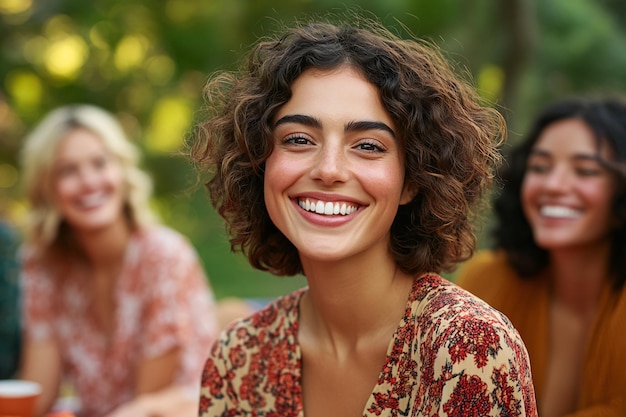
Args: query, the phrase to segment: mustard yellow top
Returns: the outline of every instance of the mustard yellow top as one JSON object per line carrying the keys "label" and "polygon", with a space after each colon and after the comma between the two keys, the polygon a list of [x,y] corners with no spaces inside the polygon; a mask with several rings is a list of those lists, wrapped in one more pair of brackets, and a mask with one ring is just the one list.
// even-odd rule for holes
{"label": "mustard yellow top", "polygon": [[[456,277],[456,283],[484,300],[508,316],[519,332],[528,350],[538,406],[541,408],[541,395],[545,386],[548,355],[548,311],[550,291],[548,276],[525,280],[521,279],[506,260],[503,252],[481,251],[470,260],[462,265]],[[580,391],[578,397],[577,411],[567,417],[599,417],[626,416],[626,288],[612,292],[608,283],[602,293],[597,316],[586,352]]]}

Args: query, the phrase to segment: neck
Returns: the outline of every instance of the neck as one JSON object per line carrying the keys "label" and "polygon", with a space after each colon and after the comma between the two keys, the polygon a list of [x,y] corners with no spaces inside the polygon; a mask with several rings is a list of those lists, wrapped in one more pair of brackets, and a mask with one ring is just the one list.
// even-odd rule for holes
{"label": "neck", "polygon": [[606,244],[584,249],[573,249],[554,251],[550,252],[550,261],[549,272],[552,276],[554,299],[569,309],[580,314],[587,314],[595,310],[597,301],[603,286],[610,277],[609,263],[610,255],[610,244]]}
{"label": "neck", "polygon": [[390,254],[386,253],[378,257],[372,257],[370,253],[366,259],[352,260],[322,264],[303,261],[309,288],[301,306],[301,318],[307,321],[318,338],[330,340],[332,344],[343,343],[353,345],[379,332],[387,333],[391,327],[395,329],[404,312],[414,278],[402,272],[397,266]]}
{"label": "neck", "polygon": [[131,235],[131,230],[128,224],[124,218],[120,218],[120,220],[112,225],[106,228],[95,230],[83,231],[73,230],[74,237],[84,254],[89,265],[94,268],[100,268],[105,269],[118,265],[123,261],[128,243]]}

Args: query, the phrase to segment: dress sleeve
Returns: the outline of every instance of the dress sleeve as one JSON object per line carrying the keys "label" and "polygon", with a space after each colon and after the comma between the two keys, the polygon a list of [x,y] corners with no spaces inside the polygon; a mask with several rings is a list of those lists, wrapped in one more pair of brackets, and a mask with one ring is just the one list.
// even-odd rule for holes
{"label": "dress sleeve", "polygon": [[436,368],[442,369],[442,409],[447,415],[516,416],[537,416],[536,401],[527,351],[518,333],[505,317],[487,308],[475,310],[466,316],[461,315],[441,336]]}
{"label": "dress sleeve", "polygon": [[416,384],[411,415],[470,416],[494,416],[537,417],[536,401],[528,354],[520,336],[508,318],[475,296],[438,276],[425,276],[420,279],[416,298],[412,305],[411,316],[406,315],[408,324],[401,339],[411,350],[402,353],[416,365]]}
{"label": "dress sleeve", "polygon": [[[229,408],[229,396],[232,401],[236,397],[230,383],[233,375],[229,375],[227,370],[231,368],[228,364],[228,346],[225,339],[223,338],[215,343],[207,360],[204,367],[201,380],[201,386],[199,406],[199,413],[200,417],[213,417],[226,415]],[[230,397],[228,391],[232,391]]]}
{"label": "dress sleeve", "polygon": [[20,275],[20,279],[21,291],[23,299],[21,308],[23,320],[23,330],[26,337],[35,341],[41,341],[48,340],[54,337],[53,330],[53,319],[55,315],[53,303],[55,291],[53,277],[47,273],[40,260],[32,248],[25,247],[20,250],[20,260],[21,264]]}

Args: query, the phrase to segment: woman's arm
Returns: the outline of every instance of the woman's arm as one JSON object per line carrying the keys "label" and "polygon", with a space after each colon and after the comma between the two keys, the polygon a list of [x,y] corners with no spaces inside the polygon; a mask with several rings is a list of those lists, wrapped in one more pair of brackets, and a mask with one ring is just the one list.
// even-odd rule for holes
{"label": "woman's arm", "polygon": [[34,381],[40,384],[42,388],[41,394],[37,401],[36,412],[36,416],[42,416],[45,412],[49,411],[57,399],[61,382],[62,369],[60,355],[57,344],[52,340],[34,341],[28,338],[24,342],[22,353],[22,360],[20,370],[20,378],[26,380]]}
{"label": "woman's arm", "polygon": [[168,387],[173,384],[176,372],[180,367],[180,349],[176,348],[158,357],[143,360],[137,365],[136,382],[136,386],[135,390],[138,396],[144,394],[151,393]]}
{"label": "woman's arm", "polygon": [[184,387],[173,385],[176,371],[179,367],[180,355],[180,349],[174,349],[158,357],[144,360],[137,366],[136,387],[137,396],[132,400],[118,407],[106,417],[191,417],[198,414],[197,395],[190,393]]}

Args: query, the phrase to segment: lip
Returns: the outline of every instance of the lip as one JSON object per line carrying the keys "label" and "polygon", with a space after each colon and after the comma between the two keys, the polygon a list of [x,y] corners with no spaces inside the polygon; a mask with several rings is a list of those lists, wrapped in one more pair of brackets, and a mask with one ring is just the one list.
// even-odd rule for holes
{"label": "lip", "polygon": [[359,207],[369,205],[364,202],[354,198],[343,195],[337,194],[314,192],[308,192],[292,195],[290,198],[293,200],[304,200],[302,199],[321,200],[327,202],[345,202]]}

